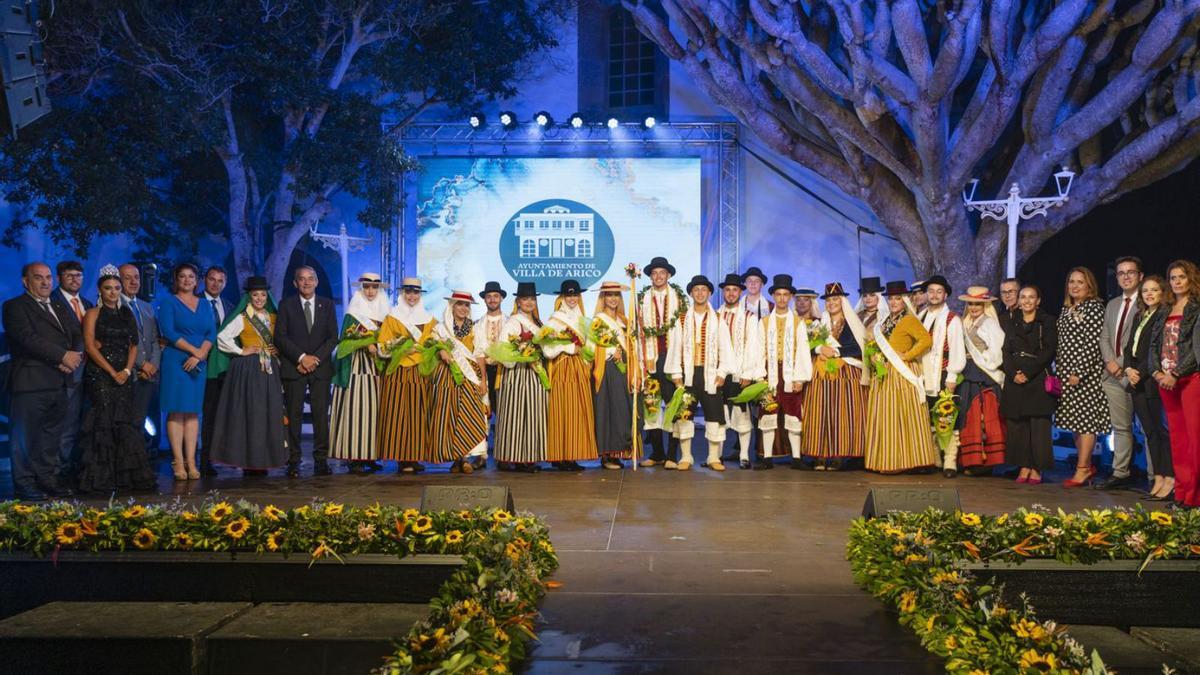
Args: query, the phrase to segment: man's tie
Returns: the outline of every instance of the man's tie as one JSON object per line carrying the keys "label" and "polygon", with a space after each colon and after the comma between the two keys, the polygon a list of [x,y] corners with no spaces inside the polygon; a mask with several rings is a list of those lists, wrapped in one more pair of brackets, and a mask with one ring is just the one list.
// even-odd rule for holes
{"label": "man's tie", "polygon": [[304,300],[304,311],[307,327],[310,332],[313,326],[314,320],[313,312],[311,302],[311,300]]}
{"label": "man's tie", "polygon": [[50,301],[39,301],[39,305],[49,314],[52,320],[59,329],[63,330],[62,325],[52,307]]}
{"label": "man's tie", "polygon": [[71,304],[78,320],[82,323],[83,318],[84,314],[79,297],[71,298]]}
{"label": "man's tie", "polygon": [[140,309],[137,303],[137,299],[135,298],[127,301],[127,304],[130,308],[137,324],[140,334],[142,330],[142,318],[140,313]]}
{"label": "man's tie", "polygon": [[1126,319],[1128,310],[1130,305],[1131,298],[1127,296],[1123,300],[1123,305],[1118,324],[1114,348],[1119,358],[1124,346],[1120,345],[1123,333],[1123,326]]}
{"label": "man's tie", "polygon": [[214,320],[219,330],[221,325],[222,321],[220,314],[218,302],[216,298],[210,300],[214,317]]}

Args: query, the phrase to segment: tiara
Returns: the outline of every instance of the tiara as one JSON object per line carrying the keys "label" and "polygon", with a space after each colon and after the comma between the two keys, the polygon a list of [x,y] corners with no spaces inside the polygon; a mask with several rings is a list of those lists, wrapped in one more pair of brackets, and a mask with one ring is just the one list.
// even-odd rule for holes
{"label": "tiara", "polygon": [[107,264],[99,270],[99,278],[113,277],[118,278],[120,277],[119,269],[115,266],[111,264]]}

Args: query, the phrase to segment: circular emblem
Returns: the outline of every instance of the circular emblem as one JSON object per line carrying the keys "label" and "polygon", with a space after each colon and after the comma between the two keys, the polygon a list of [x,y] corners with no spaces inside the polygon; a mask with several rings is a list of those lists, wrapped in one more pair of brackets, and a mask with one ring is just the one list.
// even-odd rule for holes
{"label": "circular emblem", "polygon": [[574,279],[585,289],[600,281],[608,271],[614,255],[614,241],[611,229],[603,216],[583,203],[564,199],[549,199],[531,203],[512,215],[501,231],[499,249],[502,262],[513,279],[519,282],[534,282],[539,293],[553,293],[558,291],[563,280]]}

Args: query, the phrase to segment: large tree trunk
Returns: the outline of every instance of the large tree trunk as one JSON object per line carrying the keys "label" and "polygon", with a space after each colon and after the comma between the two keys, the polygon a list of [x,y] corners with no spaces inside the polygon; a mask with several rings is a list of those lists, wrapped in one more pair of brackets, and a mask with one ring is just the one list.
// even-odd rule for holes
{"label": "large tree trunk", "polygon": [[231,247],[233,252],[236,278],[229,280],[239,287],[250,276],[255,275],[255,244],[254,229],[249,218],[249,184],[245,159],[240,148],[238,135],[229,93],[222,98],[227,134],[226,144],[215,149],[226,171],[229,189],[228,212],[228,223]]}

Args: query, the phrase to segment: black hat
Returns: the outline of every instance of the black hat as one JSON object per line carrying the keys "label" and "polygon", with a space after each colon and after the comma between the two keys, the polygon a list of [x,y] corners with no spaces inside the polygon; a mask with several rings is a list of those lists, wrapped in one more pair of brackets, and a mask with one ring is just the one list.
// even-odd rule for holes
{"label": "black hat", "polygon": [[929,285],[934,284],[942,286],[948,295],[953,292],[949,283],[943,275],[933,275],[922,283],[922,289],[927,291]]}
{"label": "black hat", "polygon": [[704,275],[695,275],[686,287],[687,292],[690,294],[694,287],[699,286],[703,286],[707,287],[711,294],[714,290],[714,287],[710,280]]}
{"label": "black hat", "polygon": [[909,294],[913,291],[909,289],[904,281],[888,281],[884,292],[884,296],[905,295]]}
{"label": "black hat", "polygon": [[676,272],[676,268],[669,263],[665,257],[658,256],[653,258],[649,264],[644,267],[643,271],[648,275],[655,269],[659,268],[664,269],[672,276],[674,276]]}
{"label": "black hat", "polygon": [[247,279],[243,288],[246,292],[260,290],[270,290],[270,286],[266,278],[262,276],[252,276]]}
{"label": "black hat", "polygon": [[728,273],[726,276],[724,281],[719,285],[723,289],[729,286],[736,286],[744,290],[746,287],[744,283],[743,278],[735,273]]}
{"label": "black hat", "polygon": [[743,281],[752,276],[759,278],[764,284],[769,280],[759,267],[755,266],[750,266],[742,276]]}
{"label": "black hat", "polygon": [[777,290],[783,289],[792,293],[796,292],[793,282],[792,276],[787,274],[776,274],[774,278],[772,285],[767,291],[772,294]]}
{"label": "black hat", "polygon": [[885,290],[881,283],[880,277],[870,277],[861,279],[858,291],[861,294],[868,294],[879,293]]}
{"label": "black hat", "polygon": [[847,296],[848,294],[839,282],[826,283],[824,295],[819,296],[823,299],[827,299],[836,296]]}
{"label": "black hat", "polygon": [[582,291],[581,287],[578,281],[571,279],[566,279],[561,282],[560,288],[556,295],[579,295]]}
{"label": "black hat", "polygon": [[517,298],[526,297],[538,297],[535,282],[518,282],[518,284],[515,295]]}
{"label": "black hat", "polygon": [[487,281],[484,288],[478,295],[482,298],[488,293],[495,292],[501,295],[502,299],[507,297],[507,293],[500,286],[499,282],[493,281]]}

